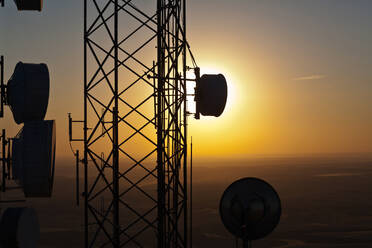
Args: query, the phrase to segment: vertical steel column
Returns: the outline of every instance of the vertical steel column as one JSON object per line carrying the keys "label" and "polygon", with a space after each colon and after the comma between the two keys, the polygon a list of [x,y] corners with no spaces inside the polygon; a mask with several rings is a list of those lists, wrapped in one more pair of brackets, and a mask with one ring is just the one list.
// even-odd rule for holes
{"label": "vertical steel column", "polygon": [[[114,246],[115,248],[119,248],[120,246],[120,235],[119,212],[119,182],[118,178],[119,174],[119,168],[118,145],[118,114],[117,105],[113,110],[113,175],[112,173],[113,179],[113,238]],[[117,84],[117,72],[115,72],[115,84]]]}
{"label": "vertical steel column", "polygon": [[87,44],[88,40],[87,27],[87,0],[84,0],[84,125],[83,129],[84,135],[84,156],[83,160],[84,166],[84,240],[85,248],[89,248],[88,222],[88,139],[87,141],[88,136],[87,133],[88,129],[87,122],[88,122],[87,117],[87,104],[88,90],[87,67]]}
{"label": "vertical steel column", "polygon": [[252,247],[251,242],[250,240],[244,239],[243,240],[243,248],[251,248]]}
{"label": "vertical steel column", "polygon": [[158,75],[158,80],[163,80],[163,85],[162,103],[159,107],[158,113],[167,112],[167,118],[163,117],[163,128],[162,126],[163,142],[157,145],[164,147],[164,155],[163,159],[167,175],[164,179],[165,183],[164,202],[166,203],[165,216],[166,220],[165,231],[166,242],[164,247],[187,247],[188,234],[187,179],[187,142],[186,101],[186,54],[184,50],[186,48],[185,25],[184,12],[185,3],[181,0],[174,1],[163,1],[163,6],[162,10],[163,14],[161,19],[162,27],[158,29],[158,38],[163,42],[158,44],[158,55],[163,53],[163,57],[167,58],[168,65],[164,72],[164,76]]}
{"label": "vertical steel column", "polygon": [[76,162],[76,169],[75,167],[76,173],[76,183],[75,181],[76,185],[76,205],[79,206],[80,196],[80,190],[79,185],[80,187],[79,176],[80,178],[79,171],[79,162],[80,164],[79,155],[79,150],[76,150],[76,155],[75,153],[76,159],[75,164]]}
{"label": "vertical steel column", "polygon": [[[181,184],[180,179],[179,173],[179,169],[181,165],[181,148],[180,141],[181,123],[180,124],[179,119],[181,112],[177,104],[173,107],[174,123],[170,126],[172,126],[171,131],[173,131],[173,135],[174,139],[173,144],[172,151],[175,155],[172,160],[174,177],[173,186],[173,226],[170,230],[172,233],[173,244],[172,247],[178,247],[179,245],[178,235],[179,231],[179,220],[178,216],[180,208],[179,199],[179,195],[180,191],[179,186]],[[171,45],[176,52],[176,54],[179,50],[179,28],[176,21],[179,21],[180,14],[179,5],[180,1],[178,0],[174,2],[169,3],[174,5],[171,7],[176,19],[171,30],[174,32],[175,37],[173,37]],[[174,85],[175,89],[173,91],[169,91],[169,93],[174,92],[173,100],[174,104],[179,102],[179,73],[178,69],[173,71]],[[178,62],[177,54],[174,63],[174,68],[178,68],[179,63]]]}
{"label": "vertical steel column", "polygon": [[[182,55],[183,77],[183,90],[184,94],[183,105],[183,125],[184,143],[183,150],[184,158],[183,164],[184,198],[184,227],[185,247],[188,247],[189,243],[192,248],[192,238],[191,236],[192,232],[191,228],[192,220],[191,222],[192,215],[191,208],[190,211],[190,223],[189,221],[188,196],[189,198],[188,189],[188,180],[187,165],[188,135],[187,130],[188,126],[187,119],[187,74],[186,76],[187,70],[187,50],[186,27],[186,0],[183,0],[182,9],[183,27],[182,25],[183,33],[183,51]],[[191,189],[190,187],[190,193],[190,197],[192,197],[191,193],[192,193]],[[190,227],[190,237],[188,231]],[[190,179],[190,186],[191,186],[192,182]],[[190,178],[191,179],[192,175],[190,173]],[[192,170],[189,171],[192,173]]]}
{"label": "vertical steel column", "polygon": [[[186,23],[185,0],[156,0],[156,12],[149,14],[134,1],[104,0],[84,0],[84,144],[85,231],[86,247],[124,246],[145,247],[154,240],[159,248],[180,247],[187,247],[188,233],[187,149],[186,58],[188,48],[185,33]],[[98,199],[104,195],[109,203],[100,211],[96,208]],[[155,99],[155,115],[148,113],[148,108],[144,105]],[[157,50],[156,59],[142,56],[155,46]],[[131,146],[141,144],[137,142],[143,142],[144,151],[134,151]],[[135,201],[137,197],[145,201],[140,207]],[[105,122],[106,114],[112,114],[112,121]],[[109,153],[106,158],[100,157],[102,149]],[[156,183],[157,190],[149,188],[149,184]],[[126,25],[119,26],[123,17]],[[155,64],[149,65],[150,60],[156,60]],[[122,160],[126,163],[120,164],[119,156]],[[125,79],[119,83],[119,77]],[[90,177],[88,184],[88,168]]]}
{"label": "vertical steel column", "polygon": [[11,147],[11,140],[13,139],[9,138],[8,137],[7,143],[8,147],[7,160],[6,158],[7,164],[7,175],[8,180],[9,180],[13,179],[11,177],[11,172],[10,174],[11,168],[10,170],[11,162],[11,154],[10,156],[11,152],[10,154],[11,149],[10,151]]}
{"label": "vertical steel column", "polygon": [[2,118],[4,114],[5,95],[4,75],[4,58],[1,54],[0,59],[0,88],[1,92],[0,97],[0,118]]}
{"label": "vertical steel column", "polygon": [[6,155],[5,157],[6,149],[6,133],[5,129],[2,129],[2,134],[1,138],[2,142],[2,191],[5,192],[6,184]]}
{"label": "vertical steel column", "polygon": [[192,136],[191,138],[190,155],[190,190],[189,195],[190,193],[190,216],[189,220],[190,230],[190,236],[189,240],[190,246],[192,248],[193,242],[193,232],[192,228],[193,228],[192,224],[193,224],[192,220],[193,212],[193,189],[192,187],[193,183],[192,179],[193,173],[193,151]]}
{"label": "vertical steel column", "polygon": [[164,71],[165,63],[163,47],[163,41],[164,37],[163,32],[164,27],[163,24],[163,12],[164,0],[157,0],[157,92],[157,158],[157,174],[158,178],[157,182],[158,200],[158,248],[166,247],[166,236],[165,209],[165,174],[164,172],[165,166],[163,162],[163,153],[164,149],[163,144],[163,132],[164,126],[163,121],[165,113],[162,110],[164,90]]}
{"label": "vertical steel column", "polygon": [[119,101],[118,90],[118,86],[119,76],[118,72],[119,68],[118,49],[119,44],[118,43],[118,0],[115,0],[114,13],[114,45],[113,43],[114,50],[114,97],[113,120],[113,225],[113,229],[114,248],[120,248],[120,235],[119,212],[119,153],[118,122]]}
{"label": "vertical steel column", "polygon": [[76,153],[76,181],[76,202],[78,207],[79,205],[79,197],[80,199],[79,186],[80,182],[79,181],[79,150],[77,150]]}

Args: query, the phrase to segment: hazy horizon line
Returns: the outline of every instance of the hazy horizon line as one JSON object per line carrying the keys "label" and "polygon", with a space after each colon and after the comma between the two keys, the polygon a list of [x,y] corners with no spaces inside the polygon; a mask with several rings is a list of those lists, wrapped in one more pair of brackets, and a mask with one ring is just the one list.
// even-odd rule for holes
{"label": "hazy horizon line", "polygon": [[[345,158],[353,158],[368,159],[372,159],[372,152],[364,152],[360,153],[352,152],[337,152],[335,153],[303,153],[281,154],[241,154],[221,156],[212,155],[208,156],[207,155],[193,156],[193,159],[196,159],[198,161],[205,162],[207,160],[213,161],[217,159],[220,160],[239,160],[262,159],[319,159],[323,159],[330,158],[328,159]],[[75,161],[75,157],[71,156],[66,157],[57,157],[56,160],[60,162],[68,160]],[[155,160],[153,161],[148,160],[147,163],[151,162],[155,162]],[[187,158],[190,160],[190,157]]]}

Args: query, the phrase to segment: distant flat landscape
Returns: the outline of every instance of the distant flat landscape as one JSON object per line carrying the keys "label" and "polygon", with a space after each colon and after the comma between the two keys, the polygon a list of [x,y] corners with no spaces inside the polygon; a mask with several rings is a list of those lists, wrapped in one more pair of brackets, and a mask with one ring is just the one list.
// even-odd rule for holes
{"label": "distant flat landscape", "polygon": [[[356,248],[371,247],[372,241],[372,172],[372,158],[355,157],[346,157],[306,158],[276,158],[266,159],[262,158],[228,161],[209,162],[196,160],[194,164],[193,210],[194,214],[193,229],[194,236],[193,247],[235,247],[235,239],[223,226],[218,213],[219,200],[226,187],[234,181],[243,177],[258,177],[270,183],[277,191],[281,197],[283,212],[279,226],[267,238],[253,242],[253,248],[270,247],[281,248],[310,247],[314,248],[331,247],[352,247]],[[34,207],[38,212],[41,228],[41,234],[40,247],[83,247],[83,234],[82,230],[83,216],[82,208],[75,205],[74,182],[74,165],[58,164],[53,199],[32,199],[18,205]],[[22,194],[18,192],[4,194],[2,199],[11,199],[22,198]],[[155,244],[147,246],[155,248]]]}

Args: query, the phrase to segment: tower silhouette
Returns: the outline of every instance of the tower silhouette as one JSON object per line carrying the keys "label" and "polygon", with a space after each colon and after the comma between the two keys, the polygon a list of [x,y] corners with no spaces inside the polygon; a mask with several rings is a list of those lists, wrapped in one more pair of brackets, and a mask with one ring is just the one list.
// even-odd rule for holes
{"label": "tower silhouette", "polygon": [[[130,1],[104,1],[84,0],[84,117],[82,121],[70,120],[70,129],[74,122],[83,122],[83,138],[73,138],[70,132],[70,141],[83,141],[84,147],[82,162],[84,166],[84,205],[85,247],[120,246],[140,247],[151,245],[162,247],[188,247],[189,231],[187,144],[187,108],[186,73],[189,68],[186,63],[190,60],[196,67],[186,39],[186,0],[158,0],[154,6],[143,3],[138,7]],[[109,201],[105,204],[98,203],[103,197]]]}

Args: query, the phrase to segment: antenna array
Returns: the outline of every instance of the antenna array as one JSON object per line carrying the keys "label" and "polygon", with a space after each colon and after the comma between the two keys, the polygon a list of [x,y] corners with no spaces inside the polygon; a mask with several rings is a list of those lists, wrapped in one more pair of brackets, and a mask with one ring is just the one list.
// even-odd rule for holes
{"label": "antenna array", "polygon": [[[2,130],[1,138],[2,146],[1,152],[2,170],[2,176],[1,191],[16,189],[22,189],[26,197],[51,197],[54,175],[55,151],[55,120],[48,121],[44,120],[48,104],[49,94],[49,73],[46,64],[26,64],[19,61],[14,72],[6,86],[4,82],[4,57],[0,56],[0,118],[4,117],[4,105],[9,105],[16,123],[25,125],[14,138],[7,138],[5,129]],[[36,212],[30,208],[7,208],[1,217],[0,226],[0,247],[18,247],[22,248],[29,247],[37,247],[40,230]],[[15,0],[18,10],[42,10],[42,0],[33,0],[27,1]],[[6,180],[15,180],[20,187],[7,187]],[[2,200],[1,204],[20,202],[25,200]],[[0,0],[0,6],[4,8],[4,0]]]}

